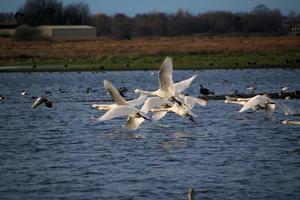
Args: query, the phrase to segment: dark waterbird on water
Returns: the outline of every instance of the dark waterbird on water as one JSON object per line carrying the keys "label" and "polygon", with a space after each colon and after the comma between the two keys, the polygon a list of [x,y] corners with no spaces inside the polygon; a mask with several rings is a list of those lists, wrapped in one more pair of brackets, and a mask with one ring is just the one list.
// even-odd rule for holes
{"label": "dark waterbird on water", "polygon": [[208,89],[202,86],[204,85],[200,84],[200,92],[201,94],[207,96],[205,95],[210,95],[210,94],[214,95],[214,92],[212,92]]}
{"label": "dark waterbird on water", "polygon": [[6,99],[8,97],[1,95],[0,96],[0,100]]}
{"label": "dark waterbird on water", "polygon": [[52,108],[52,100],[51,102],[48,98],[44,97],[39,97],[33,102],[35,103],[33,103],[31,108],[34,109],[43,103],[45,103],[45,106],[49,108]]}
{"label": "dark waterbird on water", "polygon": [[129,91],[128,90],[126,87],[122,87],[118,88],[118,90],[121,96],[124,97],[125,97],[125,93]]}

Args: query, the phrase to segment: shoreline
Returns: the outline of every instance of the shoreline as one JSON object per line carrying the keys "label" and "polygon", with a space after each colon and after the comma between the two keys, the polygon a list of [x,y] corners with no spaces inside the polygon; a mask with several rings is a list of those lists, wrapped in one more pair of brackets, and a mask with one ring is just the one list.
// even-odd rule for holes
{"label": "shoreline", "polygon": [[94,40],[86,40],[74,41],[70,40],[38,41],[18,41],[7,38],[0,38],[0,72],[21,72],[26,71],[30,72],[39,71],[88,71],[133,70],[157,70],[166,56],[173,57],[174,69],[190,70],[213,69],[238,69],[261,68],[300,68],[300,37],[294,36],[238,36],[234,37],[224,36],[201,37],[191,36],[183,36],[181,37],[156,37],[134,38],[130,40],[117,40],[105,37],[99,37]]}
{"label": "shoreline", "polygon": [[280,68],[300,68],[300,52],[288,52],[279,54],[268,52],[262,53],[236,54],[222,54],[200,55],[146,55],[122,56],[118,55],[114,56],[106,56],[87,58],[71,59],[51,59],[47,58],[27,59],[10,59],[9,61],[1,60],[0,72],[57,72],[65,71],[63,72],[74,71],[116,71],[120,70],[124,71],[143,70],[158,70],[165,56],[169,56],[173,58],[174,68],[176,70],[191,70],[224,69],[257,69]]}

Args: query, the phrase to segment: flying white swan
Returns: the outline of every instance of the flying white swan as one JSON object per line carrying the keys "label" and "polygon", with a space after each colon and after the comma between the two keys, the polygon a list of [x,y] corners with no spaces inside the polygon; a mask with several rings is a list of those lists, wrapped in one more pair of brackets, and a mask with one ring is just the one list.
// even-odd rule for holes
{"label": "flying white swan", "polygon": [[206,102],[202,99],[190,96],[186,96],[181,93],[190,86],[193,81],[198,75],[194,75],[187,79],[174,84],[172,79],[173,67],[172,60],[170,57],[166,57],[160,68],[159,75],[160,82],[160,86],[158,90],[154,91],[146,91],[138,89],[135,90],[136,93],[146,94],[159,97],[166,100],[175,100],[176,103],[172,109],[164,109],[170,106],[162,106],[162,109],[154,111],[153,119],[156,120],[160,119],[165,116],[167,112],[172,110],[180,113],[182,112],[177,110],[186,110],[185,112],[190,113],[189,109],[193,108],[196,103],[202,106],[206,106]]}
{"label": "flying white swan", "polygon": [[231,100],[228,98],[223,102],[228,103],[232,103],[239,104],[243,106],[239,111],[239,112],[243,112],[249,110],[249,109],[253,109],[255,111],[259,109],[264,109],[265,111],[266,116],[269,117],[273,114],[274,110],[275,110],[276,104],[273,100],[268,97],[264,95],[257,95],[251,98],[238,98],[235,100]]}
{"label": "flying white swan", "polygon": [[146,91],[138,89],[135,89],[135,93],[140,93],[155,96],[161,97],[162,98],[168,100],[173,97],[174,97],[175,93],[175,87],[173,82],[172,75],[173,71],[172,58],[168,57],[166,57],[160,68],[159,75],[160,82],[160,86],[158,90],[152,91]]}
{"label": "flying white swan", "polygon": [[111,82],[104,80],[103,83],[105,88],[109,93],[112,97],[116,104],[106,105],[101,104],[103,105],[95,104],[91,106],[93,107],[102,110],[108,110],[104,115],[99,118],[99,121],[104,121],[123,116],[137,116],[142,117],[146,119],[149,119],[145,114],[138,109],[133,106],[141,104],[142,100],[146,98],[147,97],[141,97],[135,100],[127,102],[119,93],[117,89],[113,86]]}

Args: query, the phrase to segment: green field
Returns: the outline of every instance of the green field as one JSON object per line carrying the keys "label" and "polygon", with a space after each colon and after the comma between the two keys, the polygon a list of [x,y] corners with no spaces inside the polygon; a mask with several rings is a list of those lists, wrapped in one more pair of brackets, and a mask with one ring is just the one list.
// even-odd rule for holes
{"label": "green field", "polygon": [[196,70],[203,69],[230,69],[253,68],[296,68],[300,67],[300,52],[287,52],[285,53],[248,53],[240,54],[236,53],[226,54],[215,54],[207,55],[209,54],[189,55],[148,55],[106,56],[85,58],[73,59],[13,59],[6,62],[1,62],[0,72],[9,72],[54,71],[89,71],[112,70],[157,70],[159,67],[165,56],[169,56],[173,57],[174,69],[192,69]]}

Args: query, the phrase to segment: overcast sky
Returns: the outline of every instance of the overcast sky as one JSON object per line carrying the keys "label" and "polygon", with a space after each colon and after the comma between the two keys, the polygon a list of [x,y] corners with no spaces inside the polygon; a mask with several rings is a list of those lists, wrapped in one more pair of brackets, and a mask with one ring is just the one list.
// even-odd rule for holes
{"label": "overcast sky", "polygon": [[[175,12],[180,8],[188,11],[194,14],[202,12],[211,11],[216,11],[223,10],[237,12],[251,11],[256,5],[263,4],[272,9],[279,8],[284,14],[288,14],[292,10],[296,12],[296,13],[300,13],[300,0],[84,0],[90,7],[92,13],[102,12],[100,13],[112,14],[120,12],[130,15],[134,15],[137,13],[142,13],[154,11],[160,11],[170,13]],[[17,8],[24,4],[25,0],[0,0],[0,12],[15,12]],[[80,2],[80,0],[62,0],[63,4],[65,5],[71,2]]]}

